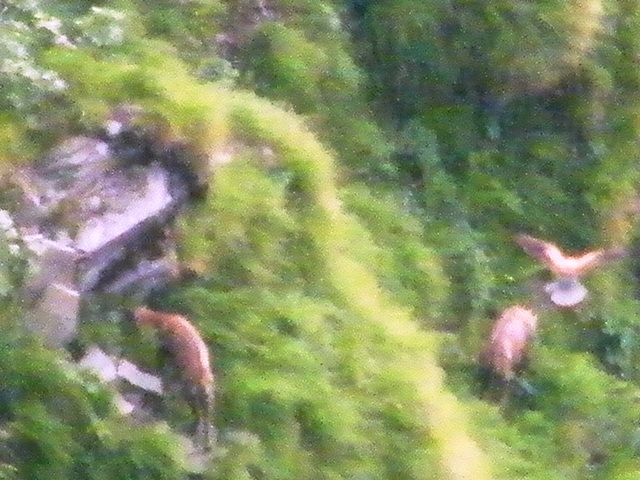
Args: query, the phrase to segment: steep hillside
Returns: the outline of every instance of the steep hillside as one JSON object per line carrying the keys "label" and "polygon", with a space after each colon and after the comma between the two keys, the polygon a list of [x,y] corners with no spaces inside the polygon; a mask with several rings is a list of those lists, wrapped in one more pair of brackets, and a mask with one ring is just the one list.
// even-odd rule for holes
{"label": "steep hillside", "polygon": [[[215,422],[221,440],[202,479],[465,479],[634,478],[640,468],[638,446],[638,300],[634,256],[589,278],[590,300],[578,311],[544,311],[527,379],[533,393],[498,404],[479,395],[475,361],[496,310],[527,299],[527,288],[541,271],[511,240],[521,230],[577,250],[600,245],[635,246],[639,75],[634,60],[639,48],[634,31],[640,14],[634,2],[490,2],[481,8],[461,2],[200,1],[180,3],[125,0],[92,6],[85,2],[8,2],[0,17],[1,89],[9,93],[0,98],[0,157],[5,172],[37,157],[66,135],[95,129],[113,105],[126,101],[143,106],[150,122],[163,123],[165,139],[189,143],[191,168],[210,185],[209,196],[180,219],[180,257],[200,278],[153,299],[161,307],[188,313],[210,346],[218,380]],[[49,351],[20,331],[21,307],[15,292],[23,271],[4,248],[0,292],[4,305],[0,400],[0,475],[10,478],[189,478],[189,464],[174,431],[165,425],[138,427],[122,419],[110,404],[109,389],[71,369],[66,351]],[[130,304],[109,304],[111,312],[95,309],[83,322],[80,340],[102,343],[151,365],[152,348],[123,332],[116,320]],[[189,422],[187,409],[175,404],[169,426],[179,430]]]}

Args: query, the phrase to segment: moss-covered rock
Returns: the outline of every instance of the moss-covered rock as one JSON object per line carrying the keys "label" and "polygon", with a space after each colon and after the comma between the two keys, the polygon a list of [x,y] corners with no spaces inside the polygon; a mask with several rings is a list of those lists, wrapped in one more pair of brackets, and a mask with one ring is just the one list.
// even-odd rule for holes
{"label": "moss-covered rock", "polygon": [[[472,479],[497,478],[632,478],[638,467],[636,398],[638,390],[637,273],[625,262],[590,279],[591,301],[578,313],[544,312],[532,366],[524,375],[536,394],[498,406],[476,396],[475,357],[490,324],[490,310],[525,297],[527,283],[540,273],[510,240],[520,230],[555,241],[568,250],[635,241],[637,116],[636,5],[631,2],[492,2],[478,7],[461,2],[198,1],[179,5],[126,0],[98,6],[83,2],[7,2],[0,23],[1,71],[0,156],[3,172],[36,156],[65,134],[96,129],[112,106],[125,101],[142,105],[165,142],[187,142],[190,168],[211,187],[208,198],[181,219],[181,255],[201,276],[155,300],[190,314],[211,347],[219,385],[216,421],[221,444],[203,478],[395,478]],[[0,285],[7,309],[0,363],[3,378],[0,473],[8,478],[183,478],[188,474],[184,453],[168,427],[132,428],[112,411],[109,392],[69,369],[63,352],[50,352],[12,330],[10,317],[21,318],[11,292],[20,275],[10,266]],[[81,336],[147,359],[154,348],[94,322],[85,323]],[[177,405],[168,423],[182,429],[188,415]]]}

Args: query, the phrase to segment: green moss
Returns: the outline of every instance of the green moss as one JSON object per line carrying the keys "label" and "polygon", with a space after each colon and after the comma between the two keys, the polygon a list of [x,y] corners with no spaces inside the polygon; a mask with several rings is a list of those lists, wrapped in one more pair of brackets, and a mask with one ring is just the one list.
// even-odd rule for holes
{"label": "green moss", "polygon": [[[438,453],[444,474],[449,478],[461,478],[471,475],[478,479],[489,475],[487,462],[477,445],[464,431],[464,413],[453,396],[442,390],[442,373],[432,356],[433,344],[427,337],[422,337],[407,312],[393,305],[365,264],[359,260],[361,250],[367,251],[373,247],[355,226],[355,220],[342,212],[333,178],[333,159],[295,116],[253,96],[232,94],[233,101],[230,109],[234,123],[252,143],[261,142],[275,151],[283,166],[290,171],[295,192],[303,200],[293,203],[297,208],[289,213],[295,218],[300,229],[297,233],[309,250],[297,262],[314,262],[302,270],[311,273],[312,277],[303,279],[312,291],[320,292],[339,312],[340,323],[331,336],[341,344],[336,349],[347,388],[355,388],[356,394],[363,389],[370,395],[386,385],[390,378],[416,393],[416,416],[425,422]],[[217,252],[217,261],[226,263],[216,241],[217,236],[211,228],[218,223],[213,220],[216,211],[222,208],[239,208],[243,211],[252,212],[253,196],[260,196],[260,205],[270,205],[269,192],[279,191],[262,187],[251,191],[238,187],[241,183],[224,189],[225,182],[216,187],[209,213],[199,213],[209,219],[209,226],[194,224],[188,227],[194,238],[193,243]],[[216,177],[218,182],[224,182],[226,174],[241,180],[245,173],[238,165],[221,170]],[[273,411],[281,428],[287,429],[287,408]],[[272,228],[252,221],[250,216],[243,221],[243,229],[258,230]],[[249,307],[243,318],[243,324],[251,320],[263,322],[264,311],[254,318]],[[232,256],[242,243],[237,241],[232,245],[224,245]],[[208,294],[203,291],[199,300],[190,303],[202,305]],[[274,346],[268,350],[275,354],[274,338],[263,343]],[[279,395],[296,392],[282,386]],[[269,437],[273,437],[275,425],[269,424]],[[253,286],[255,296],[265,284]],[[202,315],[222,318],[226,315],[212,315],[203,310]],[[256,365],[268,365],[270,361],[262,360]],[[282,377],[286,369],[281,367],[278,376]],[[300,359],[294,362],[301,366],[306,363]],[[270,379],[265,386],[275,383],[275,379]],[[255,380],[244,387],[256,386]],[[265,181],[254,179],[257,186]],[[253,248],[245,254],[256,253]],[[272,214],[282,211],[278,208]]]}
{"label": "green moss", "polygon": [[372,269],[378,274],[385,289],[394,294],[397,302],[414,309],[416,317],[424,319],[426,325],[434,326],[432,321],[442,317],[449,289],[449,283],[436,252],[425,245],[421,226],[418,219],[403,212],[398,199],[389,194],[375,194],[363,185],[353,185],[342,194],[347,209],[355,212],[362,220],[367,229],[355,234],[362,238],[370,233],[377,249],[360,251],[360,261],[370,264]]}
{"label": "green moss", "polygon": [[[202,274],[195,286],[180,288],[162,300],[173,308],[190,311],[212,347],[220,387],[216,421],[222,443],[206,478],[452,478],[632,478],[637,466],[637,282],[632,265],[620,264],[589,279],[590,301],[579,314],[541,314],[542,330],[527,379],[539,393],[498,407],[474,397],[474,360],[489,328],[488,309],[522,300],[527,282],[540,271],[512,242],[513,232],[528,231],[575,251],[600,244],[626,244],[637,235],[632,209],[637,176],[634,160],[637,140],[637,6],[629,2],[493,2],[488,5],[399,2],[235,2],[201,1],[179,6],[122,0],[100,11],[80,1],[63,6],[9,3],[0,22],[1,46],[10,60],[19,59],[19,45],[29,53],[22,61],[35,78],[12,72],[0,80],[5,95],[0,102],[0,156],[5,170],[38,154],[63,135],[96,127],[114,103],[139,102],[166,129],[167,139],[187,140],[192,147],[191,164],[213,193],[182,220],[182,257]],[[0,454],[0,475],[29,478],[180,478],[186,476],[183,454],[166,428],[131,429],[110,411],[109,394],[90,381],[68,372],[58,356],[21,340],[15,332],[8,335],[2,363],[7,395],[2,402],[3,424],[24,450],[2,440],[8,455]],[[61,28],[77,48],[55,45],[56,33],[37,25],[43,13],[61,19]],[[81,338],[118,343],[114,327],[85,323]],[[7,294],[8,316],[21,316],[12,299],[13,277],[0,285]],[[181,426],[187,416],[177,410],[170,421]],[[152,347],[136,348],[143,364]],[[52,91],[58,77],[68,87]],[[435,329],[448,329],[445,343]],[[234,44],[225,48],[219,33]]]}
{"label": "green moss", "polygon": [[[67,478],[79,476],[83,478],[184,478],[186,470],[180,460],[184,453],[171,445],[176,439],[167,432],[153,432],[152,437],[143,435],[150,429],[135,429],[114,412],[110,393],[98,383],[82,376],[72,364],[57,353],[48,351],[31,340],[20,337],[9,339],[6,335],[2,347],[1,374],[4,380],[0,395],[2,428],[7,436],[3,441],[3,455],[9,457],[19,478]],[[137,434],[124,434],[127,428]]]}

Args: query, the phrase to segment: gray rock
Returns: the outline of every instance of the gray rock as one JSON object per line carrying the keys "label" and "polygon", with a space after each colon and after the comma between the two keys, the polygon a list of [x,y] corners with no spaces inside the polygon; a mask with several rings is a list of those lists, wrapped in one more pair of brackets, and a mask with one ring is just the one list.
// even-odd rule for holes
{"label": "gray rock", "polygon": [[[105,284],[104,277],[109,277],[109,283],[118,284],[118,280],[113,278],[114,264],[124,277],[121,283],[130,292],[133,277],[143,286],[143,293],[150,289],[144,287],[145,278],[157,285],[162,283],[162,274],[171,277],[173,268],[167,268],[168,261],[155,262],[138,253],[146,251],[145,243],[152,244],[157,240],[148,234],[159,225],[170,224],[188,197],[188,186],[180,183],[182,179],[171,177],[171,173],[161,162],[144,159],[137,165],[134,158],[120,159],[111,148],[110,140],[90,137],[75,137],[66,141],[48,155],[33,164],[14,173],[7,182],[17,190],[15,212],[11,213],[19,230],[26,233],[34,247],[37,273],[26,289],[26,297],[31,300],[41,294],[42,285],[59,276],[74,277],[75,287],[83,293],[100,291]],[[77,254],[74,273],[68,269],[72,262],[64,259],[58,262],[59,253],[55,253],[53,261],[42,251],[51,248],[56,251],[77,250]],[[141,148],[139,155],[147,155],[147,150]],[[136,152],[135,148],[129,148],[128,155]],[[111,286],[110,292],[119,291],[117,287]],[[66,278],[59,283],[70,285]]]}
{"label": "gray rock", "polygon": [[16,244],[23,244],[31,269],[21,293],[28,311],[26,323],[29,330],[42,333],[47,344],[61,346],[74,336],[80,303],[95,294],[125,295],[131,298],[144,298],[149,292],[173,281],[178,271],[175,242],[165,242],[165,230],[171,230],[176,215],[189,200],[189,173],[184,165],[174,168],[174,163],[181,160],[182,149],[156,143],[151,129],[139,128],[134,120],[142,111],[136,106],[125,105],[113,112],[102,134],[94,136],[78,136],[67,139],[42,158],[10,174],[4,185],[11,207],[8,212],[9,219],[0,216],[0,227],[9,235],[17,232]]}
{"label": "gray rock", "polygon": [[58,283],[53,283],[45,288],[43,293],[34,307],[27,311],[24,320],[24,325],[28,331],[38,334],[42,337],[45,344],[53,348],[59,348],[65,346],[75,335],[78,322],[78,315],[80,304],[80,296],[78,292]]}
{"label": "gray rock", "polygon": [[147,391],[153,392],[157,394],[162,394],[163,390],[162,380],[156,376],[143,371],[133,363],[125,359],[121,359],[118,365],[117,372],[118,377],[125,380],[134,385]]}
{"label": "gray rock", "polygon": [[81,254],[75,249],[39,236],[31,239],[30,245],[37,249],[36,256],[31,258],[32,267],[35,271],[27,279],[21,295],[28,305],[32,305],[41,298],[46,288],[55,283],[63,287],[76,290],[76,277],[78,261]]}
{"label": "gray rock", "polygon": [[117,392],[114,396],[114,403],[117,409],[121,414],[126,415],[130,415],[132,414],[141,407],[135,402],[128,399],[124,396]]}
{"label": "gray rock", "polygon": [[145,297],[148,293],[165,285],[171,280],[178,276],[178,262],[174,255],[170,255],[154,260],[148,260],[144,259],[140,260],[134,268],[125,272],[112,282],[104,286],[104,292],[111,294],[129,294],[129,296],[136,296]]}
{"label": "gray rock", "polygon": [[117,377],[117,361],[107,354],[96,345],[92,345],[78,363],[79,367],[92,372],[104,383],[108,383],[114,381]]}

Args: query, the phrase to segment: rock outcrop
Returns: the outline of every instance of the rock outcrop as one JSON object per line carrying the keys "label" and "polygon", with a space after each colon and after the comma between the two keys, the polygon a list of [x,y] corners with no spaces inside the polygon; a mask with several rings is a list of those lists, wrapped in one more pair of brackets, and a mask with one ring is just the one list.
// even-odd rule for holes
{"label": "rock outcrop", "polygon": [[179,271],[175,246],[172,237],[173,221],[180,210],[190,201],[193,188],[187,176],[174,173],[184,171],[185,165],[177,165],[175,171],[169,162],[178,161],[170,148],[151,149],[152,140],[143,130],[138,132],[121,125],[117,129],[110,120],[104,133],[70,138],[33,164],[21,168],[4,180],[9,199],[8,214],[12,220],[31,269],[22,292],[28,313],[26,325],[31,330],[41,332],[46,343],[53,347],[65,345],[74,335],[79,309],[83,300],[97,292],[139,298],[175,279]]}

